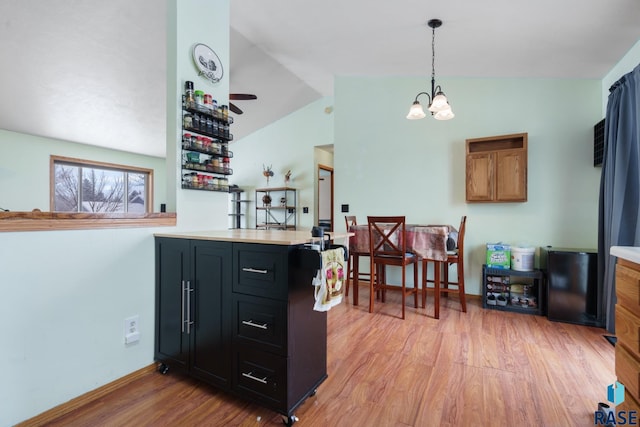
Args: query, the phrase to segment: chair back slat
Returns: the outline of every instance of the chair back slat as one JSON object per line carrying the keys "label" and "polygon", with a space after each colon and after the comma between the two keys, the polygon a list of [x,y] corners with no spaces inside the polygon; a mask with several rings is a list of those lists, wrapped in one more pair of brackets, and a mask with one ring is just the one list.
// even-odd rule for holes
{"label": "chair back slat", "polygon": [[406,254],[405,227],[405,216],[368,216],[370,251],[370,256],[402,257]]}
{"label": "chair back slat", "polygon": [[353,225],[357,225],[357,221],[356,216],[345,216],[345,221],[346,229],[347,233]]}
{"label": "chair back slat", "polygon": [[[418,280],[417,257],[406,252],[407,245],[405,216],[368,216],[370,270],[371,274],[369,302],[369,312],[373,312],[374,296],[378,293],[383,303],[385,299],[386,290],[401,290],[402,300],[402,319],[405,319],[405,303],[407,295],[414,294],[414,307],[418,309]],[[387,281],[386,266],[397,266],[402,267],[400,287]],[[414,285],[411,289],[406,286],[406,272],[404,268],[412,264]]]}
{"label": "chair back slat", "polygon": [[466,227],[466,221],[467,217],[466,216],[462,216],[459,229],[458,228],[457,245],[457,253],[459,258],[461,259],[463,258],[464,250],[464,239]]}

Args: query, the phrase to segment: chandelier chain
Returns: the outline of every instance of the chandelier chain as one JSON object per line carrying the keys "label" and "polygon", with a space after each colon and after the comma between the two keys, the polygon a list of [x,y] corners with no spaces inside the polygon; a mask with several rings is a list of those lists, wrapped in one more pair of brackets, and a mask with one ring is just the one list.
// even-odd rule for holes
{"label": "chandelier chain", "polygon": [[430,93],[426,91],[421,91],[416,95],[409,112],[406,118],[412,120],[424,118],[426,115],[418,99],[422,95],[428,98],[428,109],[432,116],[437,120],[449,120],[455,117],[447,98],[440,85],[436,86],[435,77],[435,29],[440,27],[443,22],[439,19],[431,19],[426,23],[432,30],[432,36],[431,45],[432,53],[431,57],[432,61],[431,66],[431,89]]}
{"label": "chandelier chain", "polygon": [[432,79],[436,78],[435,77],[435,28],[432,28]]}

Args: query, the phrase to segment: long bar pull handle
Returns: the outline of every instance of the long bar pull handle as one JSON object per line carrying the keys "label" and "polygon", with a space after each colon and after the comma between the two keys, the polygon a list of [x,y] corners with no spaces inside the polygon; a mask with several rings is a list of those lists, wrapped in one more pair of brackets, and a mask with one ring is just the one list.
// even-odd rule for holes
{"label": "long bar pull handle", "polygon": [[190,334],[191,325],[195,324],[194,323],[191,319],[191,294],[194,290],[195,289],[191,288],[190,281],[187,281],[187,322],[186,320],[187,326],[187,334]]}
{"label": "long bar pull handle", "polygon": [[244,320],[243,319],[242,324],[249,326],[266,330],[268,329],[268,323],[260,324],[254,323],[253,320]]}
{"label": "long bar pull handle", "polygon": [[267,274],[268,272],[268,270],[264,269],[244,268],[241,269],[245,272],[257,273],[262,274]]}
{"label": "long bar pull handle", "polygon": [[183,279],[181,282],[181,332],[184,333],[185,331],[185,326],[184,328],[185,322],[185,282]]}
{"label": "long bar pull handle", "polygon": [[263,384],[267,384],[267,378],[269,377],[259,378],[254,376],[252,371],[248,373],[242,373],[242,377],[243,376],[252,380],[259,382]]}

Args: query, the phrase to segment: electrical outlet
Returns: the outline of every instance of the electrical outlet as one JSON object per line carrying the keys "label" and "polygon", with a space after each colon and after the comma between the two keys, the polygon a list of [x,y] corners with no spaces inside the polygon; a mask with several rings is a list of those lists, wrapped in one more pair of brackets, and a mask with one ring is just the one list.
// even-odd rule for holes
{"label": "electrical outlet", "polygon": [[124,322],[124,330],[125,344],[128,344],[139,341],[140,337],[139,326],[139,315],[135,315],[125,319]]}

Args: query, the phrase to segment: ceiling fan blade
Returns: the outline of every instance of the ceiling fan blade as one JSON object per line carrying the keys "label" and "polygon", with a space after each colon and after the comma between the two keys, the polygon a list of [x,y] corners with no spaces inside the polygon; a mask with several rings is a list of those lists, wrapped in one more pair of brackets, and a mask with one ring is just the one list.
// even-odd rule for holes
{"label": "ceiling fan blade", "polygon": [[237,107],[237,106],[230,102],[229,103],[229,109],[234,113],[239,115],[243,114],[243,111]]}
{"label": "ceiling fan blade", "polygon": [[229,94],[229,99],[236,100],[253,100],[257,99],[257,96],[253,94],[239,94],[231,93],[233,94]]}

